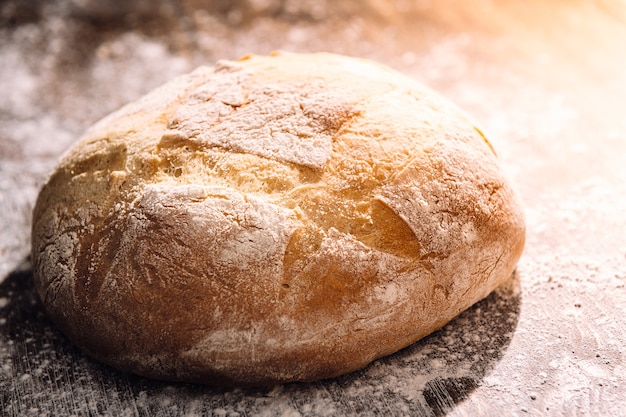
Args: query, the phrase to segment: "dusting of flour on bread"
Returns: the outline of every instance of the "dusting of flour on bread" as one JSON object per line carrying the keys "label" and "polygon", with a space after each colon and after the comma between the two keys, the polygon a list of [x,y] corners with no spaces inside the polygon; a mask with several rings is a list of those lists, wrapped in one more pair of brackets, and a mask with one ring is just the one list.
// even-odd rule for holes
{"label": "dusting of flour on bread", "polygon": [[222,66],[208,77],[208,81],[192,91],[168,122],[173,134],[178,134],[183,138],[199,141],[203,146],[217,146],[237,152],[250,153],[284,162],[297,164],[320,170],[324,168],[331,154],[333,136],[353,111],[349,98],[340,90],[329,89],[325,82],[316,79],[282,80],[274,83],[255,81],[253,74],[239,66]]}

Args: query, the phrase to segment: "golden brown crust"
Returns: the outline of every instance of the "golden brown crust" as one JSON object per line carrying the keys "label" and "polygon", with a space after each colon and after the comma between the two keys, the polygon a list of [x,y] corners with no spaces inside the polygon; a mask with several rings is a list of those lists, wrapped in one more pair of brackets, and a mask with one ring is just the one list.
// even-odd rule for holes
{"label": "golden brown crust", "polygon": [[33,257],[36,287],[49,315],[77,345],[96,358],[124,370],[156,378],[228,385],[257,385],[331,377],[360,368],[375,359],[391,353],[436,330],[505,281],[512,272],[524,245],[524,226],[521,211],[486,139],[461,112],[424,87],[389,69],[367,61],[327,54],[276,54],[269,57],[250,56],[198,70],[169,83],[96,124],[63,159],[42,190],[34,212]]}

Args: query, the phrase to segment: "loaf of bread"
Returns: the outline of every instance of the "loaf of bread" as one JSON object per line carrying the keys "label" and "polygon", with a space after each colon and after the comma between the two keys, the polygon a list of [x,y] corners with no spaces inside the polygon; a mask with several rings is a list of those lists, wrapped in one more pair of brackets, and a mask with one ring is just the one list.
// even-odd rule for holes
{"label": "loaf of bread", "polygon": [[435,331],[509,278],[523,250],[525,230],[520,208],[490,144],[473,122],[453,105],[406,76],[373,62],[330,54],[275,54],[218,62],[214,68],[203,67],[170,82],[97,123],[62,159],[40,192],[34,212],[32,250],[35,286],[47,313],[69,339],[88,354],[120,370],[158,379],[231,386],[254,386],[328,378],[356,370]]}

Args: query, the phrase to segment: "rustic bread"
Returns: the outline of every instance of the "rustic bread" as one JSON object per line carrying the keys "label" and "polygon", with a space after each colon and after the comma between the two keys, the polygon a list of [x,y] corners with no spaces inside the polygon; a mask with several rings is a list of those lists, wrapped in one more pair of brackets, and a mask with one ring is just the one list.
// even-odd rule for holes
{"label": "rustic bread", "polygon": [[154,378],[226,385],[259,385],[333,377],[362,367],[377,358],[395,352],[439,328],[509,278],[521,254],[525,235],[522,213],[487,139],[462,112],[428,89],[391,69],[368,61],[329,54],[278,54],[220,62],[213,68],[202,67],[163,86],[97,123],[62,159],[40,193],[34,212],[32,256],[36,289],[49,316],[72,341],[91,356],[122,370]]}

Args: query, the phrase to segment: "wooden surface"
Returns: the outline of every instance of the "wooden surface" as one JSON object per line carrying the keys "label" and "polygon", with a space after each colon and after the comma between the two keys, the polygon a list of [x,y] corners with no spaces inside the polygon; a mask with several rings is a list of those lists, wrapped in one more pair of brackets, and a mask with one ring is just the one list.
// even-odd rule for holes
{"label": "wooden surface", "polygon": [[[0,1],[0,416],[11,416],[243,416],[408,415],[425,416],[626,415],[626,61],[626,4],[619,1],[486,1],[306,1],[240,0],[231,2],[191,0],[104,2],[93,0],[18,1]],[[30,212],[39,187],[61,153],[94,121],[174,76],[223,58],[235,58],[247,52],[264,53],[278,49],[294,51],[329,51],[374,59],[389,65],[437,89],[475,117],[493,143],[524,204],[528,229],[526,251],[510,284],[480,302],[437,333],[358,372],[333,380],[255,390],[215,390],[200,386],[164,383],[122,374],[96,362],[77,351],[46,318],[34,293],[28,256]]]}

